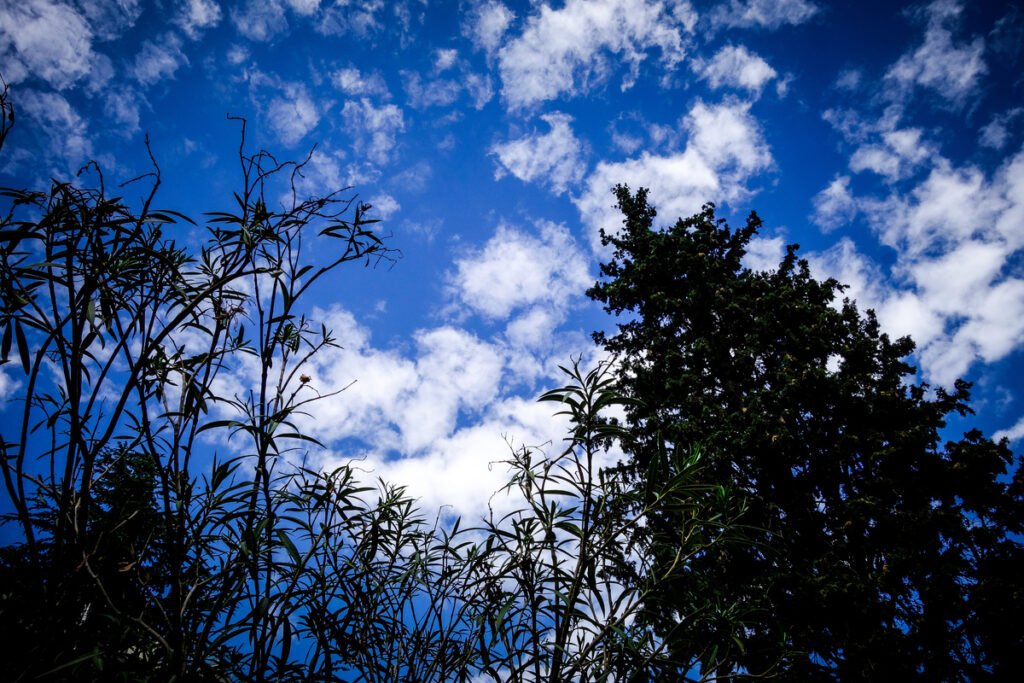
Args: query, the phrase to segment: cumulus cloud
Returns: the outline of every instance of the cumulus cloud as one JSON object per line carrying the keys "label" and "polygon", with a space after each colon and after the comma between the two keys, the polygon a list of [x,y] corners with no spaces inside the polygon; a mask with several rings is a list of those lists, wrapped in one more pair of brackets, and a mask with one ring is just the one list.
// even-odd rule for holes
{"label": "cumulus cloud", "polygon": [[389,93],[386,83],[379,73],[366,74],[353,67],[347,67],[332,72],[330,76],[332,84],[346,95],[353,96],[363,95],[387,98]]}
{"label": "cumulus cloud", "polygon": [[569,0],[558,10],[542,4],[539,12],[528,19],[521,34],[504,45],[498,53],[503,95],[511,109],[527,107],[566,94],[573,95],[590,90],[594,86],[607,80],[621,63],[628,65],[629,71],[622,83],[623,90],[631,87],[648,52],[656,47],[660,52],[660,63],[670,72],[684,57],[684,36],[692,31],[695,16],[687,3],[677,3],[672,7],[663,2],[647,2],[643,0]]}
{"label": "cumulus cloud", "polygon": [[20,381],[11,377],[0,368],[0,402],[6,402],[21,385]]}
{"label": "cumulus cloud", "polygon": [[188,0],[179,7],[179,12],[174,21],[192,40],[198,39],[204,31],[217,25],[221,18],[221,8],[214,0]]}
{"label": "cumulus cloud", "polygon": [[49,0],[27,0],[23,2],[0,4],[0,61],[3,65],[5,79],[13,84],[31,77],[40,78],[56,89],[61,90],[68,88],[89,74],[95,56],[92,45],[93,33],[85,18],[69,5]]}
{"label": "cumulus cloud", "polygon": [[955,167],[948,160],[938,159],[927,177],[906,194],[895,193],[881,200],[862,202],[882,243],[910,256],[916,256],[937,250],[947,250],[980,231],[993,231],[995,227],[993,211],[1004,202],[992,194],[994,189],[986,182],[984,172],[973,166]]}
{"label": "cumulus cloud", "polygon": [[979,142],[983,146],[1001,150],[1011,137],[1010,125],[1024,112],[1024,107],[1016,107],[1004,112],[993,116],[989,123],[981,129]]}
{"label": "cumulus cloud", "polygon": [[545,134],[536,133],[504,143],[491,146],[490,153],[496,157],[500,165],[495,174],[495,179],[500,179],[506,172],[525,182],[539,181],[548,184],[556,195],[566,191],[568,187],[579,183],[586,169],[581,142],[574,136],[570,124],[573,117],[557,112],[541,116],[551,129]]}
{"label": "cumulus cloud", "polygon": [[815,211],[810,219],[826,231],[829,231],[852,221],[857,212],[857,205],[851,193],[849,185],[850,181],[850,176],[837,176],[829,185],[815,196],[813,203]]}
{"label": "cumulus cloud", "polygon": [[385,8],[390,6],[397,15],[404,11],[401,5],[393,3],[386,3],[382,0],[338,0],[321,12],[316,27],[317,32],[327,35],[343,35],[350,32],[360,36],[366,36],[384,29],[384,23],[379,15]]}
{"label": "cumulus cloud", "polygon": [[844,69],[837,77],[833,86],[840,90],[855,91],[860,87],[863,77],[863,73],[857,69]]}
{"label": "cumulus cloud", "polygon": [[452,79],[436,79],[424,81],[420,74],[404,69],[401,73],[403,80],[403,86],[411,106],[415,108],[425,108],[433,106],[445,106],[450,105],[456,101],[462,91],[462,83]]}
{"label": "cumulus cloud", "polygon": [[383,350],[372,347],[369,331],[357,323],[351,313],[337,308],[329,311],[316,311],[313,316],[327,324],[343,348],[317,354],[308,368],[311,388],[327,391],[351,385],[341,398],[317,404],[308,427],[317,438],[327,441],[356,437],[382,454],[396,451],[407,456],[415,455],[453,433],[460,413],[476,414],[496,398],[502,373],[503,358],[500,349],[465,330],[447,326],[418,331],[414,336],[414,348],[409,358],[394,350]]}
{"label": "cumulus cloud", "polygon": [[287,146],[293,146],[303,139],[318,124],[320,116],[317,107],[304,86],[295,84],[290,84],[285,87],[283,95],[273,98],[268,105],[267,114],[269,118],[269,125],[283,144]]}
{"label": "cumulus cloud", "polygon": [[1019,225],[1024,224],[1024,149],[989,174],[971,165],[959,167],[940,157],[929,173],[906,192],[892,191],[887,197],[854,197],[846,190],[843,201],[855,206],[864,216],[881,242],[895,250],[895,263],[887,270],[872,262],[847,240],[814,259],[822,272],[852,284],[851,294],[866,306],[875,307],[885,328],[894,334],[911,334],[919,346],[918,356],[927,379],[946,386],[965,374],[976,360],[996,362],[1024,343],[1024,280],[1009,267],[1020,256],[1024,241]]}
{"label": "cumulus cloud", "polygon": [[916,127],[883,132],[879,143],[865,144],[856,149],[850,159],[849,166],[851,170],[858,173],[867,170],[880,175],[892,182],[909,176],[911,172],[929,157],[933,151],[931,146],[922,141],[922,131]]}
{"label": "cumulus cloud", "polygon": [[320,5],[320,0],[286,0],[287,5],[297,14],[304,16],[310,16],[316,13]]}
{"label": "cumulus cloud", "polygon": [[[416,331],[411,347],[382,349],[373,344],[369,330],[344,309],[314,310],[313,319],[324,322],[341,345],[316,355],[304,370],[310,379],[302,391],[324,393],[349,387],[337,397],[308,405],[308,415],[298,417],[302,431],[318,438],[332,450],[321,464],[327,468],[354,461],[357,467],[387,481],[405,485],[427,510],[447,505],[453,514],[477,516],[485,512],[491,495],[506,482],[507,471],[499,462],[509,457],[508,439],[529,446],[559,448],[567,426],[564,416],[555,416],[552,406],[512,394],[511,387],[526,386],[529,393],[561,383],[562,377],[552,377],[558,362],[565,362],[571,349],[546,343],[541,358],[535,345],[515,343],[503,331],[488,340],[451,324]],[[563,227],[548,226],[537,236],[508,228],[498,231],[486,248],[465,258],[482,261],[495,254],[488,250],[509,235],[519,243],[529,242],[540,258],[556,259],[566,249],[585,266]],[[512,319],[525,329],[535,323],[537,309],[550,307],[551,295],[540,292],[519,297],[507,310],[526,312]],[[548,342],[560,335],[551,335],[551,327],[539,325]],[[525,257],[514,262],[530,270],[534,265]],[[583,334],[569,337],[572,344],[583,344]],[[509,503],[495,500],[497,509]]]}
{"label": "cumulus cloud", "polygon": [[[388,481],[405,485],[407,493],[418,500],[423,511],[435,511],[442,507],[444,512],[468,520],[482,519],[491,510],[500,516],[522,503],[521,499],[498,492],[508,481],[508,466],[503,463],[510,458],[511,450],[525,445],[553,456],[561,447],[561,440],[569,427],[565,416],[553,415],[552,406],[529,399],[507,397],[492,404],[474,425],[460,428],[429,446],[426,451],[414,457],[384,457],[377,453],[370,453],[356,466]],[[598,466],[615,464],[613,460],[606,458]],[[333,463],[341,464],[349,460],[337,457]]]}
{"label": "cumulus cloud", "polygon": [[462,33],[467,37],[479,48],[491,53],[496,51],[515,17],[513,13],[499,1],[489,0],[479,4],[469,12],[463,26]]}
{"label": "cumulus cloud", "polygon": [[447,289],[457,305],[492,320],[508,318],[512,313],[539,305],[561,318],[573,298],[581,295],[594,280],[589,271],[588,262],[565,226],[547,222],[538,223],[538,234],[533,234],[504,225],[500,226],[484,246],[456,260],[453,271],[447,275]]}
{"label": "cumulus cloud", "polygon": [[132,72],[137,81],[143,85],[151,85],[161,80],[172,78],[177,69],[184,65],[188,64],[188,60],[182,50],[182,41],[176,34],[168,32],[155,41],[145,41],[136,57]]}
{"label": "cumulus cloud", "polygon": [[455,49],[437,49],[434,53],[435,57],[434,66],[434,72],[439,73],[443,72],[455,65],[458,58],[458,51]]}
{"label": "cumulus cloud", "polygon": [[709,106],[699,100],[684,120],[683,127],[687,135],[687,146],[680,152],[659,156],[644,152],[639,157],[620,162],[600,162],[587,179],[583,193],[574,200],[584,223],[590,228],[592,247],[599,249],[598,229],[612,230],[621,219],[611,207],[610,189],[620,182],[635,188],[646,187],[662,215],[672,217],[693,215],[706,202],[738,201],[751,194],[745,183],[754,175],[771,167],[773,160],[758,123],[749,112],[749,103],[730,102]]}
{"label": "cumulus cloud", "polygon": [[707,80],[713,90],[722,87],[742,88],[754,93],[759,93],[767,81],[777,76],[776,72],[763,58],[750,52],[743,46],[734,46],[730,45],[723,48],[709,61],[700,65],[698,71],[701,77]]}
{"label": "cumulus cloud", "polygon": [[392,151],[396,145],[396,136],[404,130],[404,120],[402,110],[392,104],[387,104],[376,107],[368,98],[364,97],[357,100],[351,100],[345,103],[341,113],[346,129],[353,138],[353,143],[358,153],[363,154],[373,163],[384,164],[389,160]]}
{"label": "cumulus cloud", "polygon": [[806,0],[731,0],[726,4],[719,5],[710,14],[713,25],[744,28],[763,28],[774,30],[786,25],[796,25],[804,23],[818,13],[819,9],[816,5]]}
{"label": "cumulus cloud", "polygon": [[743,266],[756,271],[769,271],[777,269],[785,253],[786,244],[782,236],[769,237],[754,236],[747,245],[747,251],[743,259]]}
{"label": "cumulus cloud", "polygon": [[384,220],[388,219],[401,209],[399,202],[389,194],[381,193],[370,198],[369,203],[373,208],[375,215]]}
{"label": "cumulus cloud", "polygon": [[288,23],[285,16],[285,9],[279,0],[249,0],[236,6],[231,12],[231,18],[237,30],[243,35],[251,40],[258,41],[267,41],[288,30]]}
{"label": "cumulus cloud", "polygon": [[[300,199],[311,197],[321,197],[345,187],[349,187],[355,184],[358,179],[354,177],[354,171],[349,164],[344,163],[344,154],[337,152],[333,152],[325,147],[318,147],[311,155],[301,169],[301,174],[296,177],[296,190]],[[287,198],[282,202],[288,204]]]}
{"label": "cumulus cloud", "polygon": [[924,42],[912,52],[903,55],[886,73],[886,78],[892,86],[889,93],[895,97],[900,97],[918,87],[927,88],[954,103],[960,103],[977,89],[980,76],[988,71],[983,59],[984,40],[979,36],[969,44],[955,44],[951,30],[962,11],[962,5],[954,0],[937,0],[926,9],[927,23]]}
{"label": "cumulus cloud", "polygon": [[436,106],[449,106],[456,102],[463,92],[467,93],[473,102],[473,106],[479,110],[491,99],[493,92],[490,76],[473,71],[467,61],[458,59],[458,52],[453,49],[435,51],[435,58],[430,77],[424,78],[420,73],[405,69],[400,72],[409,105],[415,108],[420,109]]}
{"label": "cumulus cloud", "polygon": [[1012,442],[1018,441],[1024,438],[1024,416],[1020,420],[1011,427],[997,431],[992,438],[997,441],[1006,438]]}

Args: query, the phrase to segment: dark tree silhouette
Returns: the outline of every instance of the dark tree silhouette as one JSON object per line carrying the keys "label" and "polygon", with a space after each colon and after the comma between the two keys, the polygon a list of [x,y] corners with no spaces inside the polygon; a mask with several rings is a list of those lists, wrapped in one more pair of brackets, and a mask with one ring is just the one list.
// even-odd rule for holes
{"label": "dark tree silhouette", "polygon": [[[659,230],[646,191],[614,190],[624,217],[622,231],[601,234],[614,253],[589,295],[621,318],[615,335],[595,334],[596,340],[620,358],[622,390],[635,402],[628,409],[630,469],[638,482],[660,467],[658,453],[702,443],[708,454],[707,481],[726,484],[747,498],[745,522],[756,543],[703,554],[646,602],[650,618],[681,658],[701,651],[705,671],[778,675],[791,681],[965,680],[1002,679],[1021,669],[1024,628],[1014,614],[1024,613],[1023,478],[1005,441],[996,444],[973,429],[957,441],[941,443],[947,415],[968,415],[969,384],[958,380],[951,391],[913,382],[915,370],[905,360],[915,347],[909,337],[893,341],[881,331],[872,311],[860,312],[836,280],[815,280],[792,244],[776,270],[756,273],[742,266],[745,248],[762,223],[755,213],[736,231],[715,216],[715,207]],[[658,561],[669,564],[680,516],[664,509],[650,528],[664,545]]]}

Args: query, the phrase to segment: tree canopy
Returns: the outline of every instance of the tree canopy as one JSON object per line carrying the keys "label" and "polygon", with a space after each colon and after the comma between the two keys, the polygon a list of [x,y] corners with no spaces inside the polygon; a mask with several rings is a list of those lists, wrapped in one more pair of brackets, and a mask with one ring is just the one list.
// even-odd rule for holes
{"label": "tree canopy", "polygon": [[[747,502],[741,521],[753,542],[702,554],[647,601],[648,617],[679,656],[701,652],[705,671],[774,675],[793,681],[921,680],[940,681],[1003,679],[1021,668],[1024,631],[1015,615],[1024,611],[1024,546],[1024,474],[1008,448],[971,429],[955,442],[942,439],[947,416],[969,414],[969,383],[960,380],[949,390],[917,382],[907,358],[915,347],[909,338],[889,339],[870,310],[861,312],[836,280],[816,280],[792,244],[776,269],[760,273],[743,266],[743,256],[762,223],[755,213],[738,229],[730,228],[710,203],[698,214],[660,230],[646,191],[619,186],[614,190],[624,218],[622,230],[602,233],[603,244],[615,251],[589,295],[619,317],[618,332],[594,336],[620,362],[620,380],[627,398],[628,466],[637,482],[658,470],[660,454],[701,443],[707,452],[706,482],[727,485]],[[656,515],[649,531],[666,546],[656,560],[667,566],[681,516],[666,508]]]}

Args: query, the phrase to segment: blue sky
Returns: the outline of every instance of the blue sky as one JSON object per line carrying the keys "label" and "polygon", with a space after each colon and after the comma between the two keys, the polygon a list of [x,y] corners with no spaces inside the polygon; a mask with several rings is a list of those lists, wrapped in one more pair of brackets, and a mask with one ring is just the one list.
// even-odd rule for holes
{"label": "blue sky", "polygon": [[[51,177],[67,178],[92,157],[109,178],[127,179],[147,171],[143,134],[148,133],[165,179],[158,204],[193,215],[228,207],[237,179],[238,128],[225,114],[248,117],[250,142],[286,158],[302,158],[316,145],[301,190],[321,194],[350,184],[375,210],[403,257],[393,268],[349,269],[309,300],[345,348],[319,357],[311,375],[324,391],[354,383],[341,397],[317,406],[307,428],[328,443],[325,464],[361,457],[365,468],[409,487],[429,505],[449,504],[470,515],[481,511],[504,474],[487,465],[507,454],[504,437],[532,445],[559,438],[561,427],[534,397],[561,381],[556,366],[578,353],[596,359],[588,334],[612,321],[584,296],[602,257],[596,232],[617,225],[610,189],[616,182],[647,187],[666,224],[712,200],[736,226],[754,209],[766,223],[747,260],[753,267],[772,267],[787,242],[798,242],[819,276],[837,276],[863,307],[874,307],[890,334],[914,336],[922,379],[948,387],[958,375],[975,382],[975,419],[986,432],[1024,441],[1024,391],[1020,383],[1024,330],[1024,14],[1011,2],[815,2],[808,0],[485,2],[265,0],[162,2],[127,0],[0,0],[0,71],[11,86],[18,120],[0,160],[0,185],[41,186]],[[17,380],[0,373],[0,395],[16,396]]]}

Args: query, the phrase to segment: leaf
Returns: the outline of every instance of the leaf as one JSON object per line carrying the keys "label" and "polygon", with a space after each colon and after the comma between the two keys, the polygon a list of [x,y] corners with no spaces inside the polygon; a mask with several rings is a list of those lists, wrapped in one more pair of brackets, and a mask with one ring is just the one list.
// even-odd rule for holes
{"label": "leaf", "polygon": [[287,534],[284,530],[277,530],[277,535],[282,544],[295,565],[299,565],[301,561],[301,558],[296,548]]}
{"label": "leaf", "polygon": [[31,370],[30,353],[27,341],[23,330],[20,321],[15,321],[15,334],[23,367],[25,373],[29,374]]}
{"label": "leaf", "polygon": [[12,342],[13,324],[9,321],[5,327],[2,340],[2,344],[0,344],[0,361],[7,363]]}

